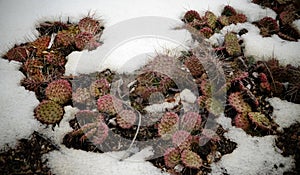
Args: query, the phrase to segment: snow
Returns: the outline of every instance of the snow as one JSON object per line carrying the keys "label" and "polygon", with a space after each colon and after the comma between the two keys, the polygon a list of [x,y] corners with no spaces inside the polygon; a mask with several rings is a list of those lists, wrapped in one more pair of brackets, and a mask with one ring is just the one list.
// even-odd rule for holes
{"label": "snow", "polygon": [[[246,171],[248,175],[267,174],[281,175],[285,171],[289,170],[295,166],[292,156],[288,157],[284,157],[274,148],[275,142],[275,136],[255,137],[246,134],[242,129],[238,128],[232,128],[224,135],[228,138],[238,144],[236,149],[230,154],[224,155],[219,162],[212,164],[212,173],[210,174],[217,175],[222,173],[235,174],[244,174]],[[282,164],[284,167],[279,166]]]}
{"label": "snow", "polygon": [[11,147],[15,146],[18,139],[26,138],[30,136],[34,130],[38,128],[40,124],[33,116],[33,109],[37,106],[39,102],[36,98],[34,93],[26,90],[18,84],[22,78],[23,79],[24,75],[18,71],[19,65],[17,62],[10,62],[10,63],[6,60],[0,59],[0,97],[0,131],[1,135],[0,140],[0,150],[6,146]]}
{"label": "snow", "polygon": [[289,102],[285,100],[282,100],[276,97],[274,98],[272,98],[268,99],[268,100],[273,108],[273,118],[276,123],[282,128],[286,128],[290,126],[294,123],[299,122],[300,124],[300,105]]}
{"label": "snow", "polygon": [[[65,22],[69,16],[72,23],[77,21],[89,12],[104,20],[106,28],[102,37],[104,44],[93,52],[84,51],[70,53],[66,67],[66,75],[93,72],[109,67],[120,72],[132,72],[145,63],[155,53],[170,49],[175,53],[186,46],[186,41],[190,40],[189,34],[185,30],[175,31],[171,29],[181,24],[179,19],[185,11],[191,9],[199,11],[202,15],[208,9],[219,16],[222,9],[227,4],[232,6],[240,12],[245,14],[250,22],[258,20],[266,16],[276,17],[274,11],[251,3],[247,0],[232,1],[224,0],[207,1],[189,0],[152,0],[112,1],[96,0],[89,0],[83,1],[79,0],[65,1],[56,0],[50,1],[31,0],[25,1],[12,0],[8,1],[0,1],[0,54],[4,53],[15,43],[19,44],[35,38],[36,33],[34,26],[38,20],[43,21],[47,19],[61,19]],[[152,174],[156,175],[165,174],[144,159],[150,156],[152,152],[150,147],[144,149],[123,161],[118,161],[126,152],[108,152],[103,154],[87,152],[80,150],[69,149],[62,145],[63,136],[72,129],[69,125],[68,121],[73,118],[78,109],[69,106],[65,107],[65,115],[59,126],[55,126],[54,131],[40,124],[33,116],[33,110],[39,104],[33,92],[29,92],[19,85],[20,80],[24,77],[18,70],[19,64],[0,59],[0,81],[1,97],[0,102],[1,106],[0,117],[0,150],[7,145],[14,148],[17,139],[26,138],[35,130],[51,139],[61,150],[53,151],[43,157],[48,160],[49,167],[54,174],[102,174],[119,175]],[[281,174],[286,170],[291,169],[294,165],[293,158],[281,156],[279,151],[275,149],[274,142],[275,136],[255,137],[250,136],[240,129],[231,126],[231,120],[222,116],[217,119],[228,131],[226,137],[237,143],[238,147],[233,153],[223,156],[220,161],[212,165],[212,174],[219,174],[225,171],[230,174],[242,174],[246,172],[250,174]],[[259,35],[259,29],[250,23],[226,26],[220,33],[214,35],[209,39],[212,43],[221,44],[226,33],[232,30],[237,32],[244,27],[249,31],[241,37],[244,41],[246,55],[262,60],[275,56],[283,64],[300,65],[300,42],[283,41],[276,34],[271,37],[263,38]],[[274,118],[280,127],[287,127],[299,119],[299,105],[273,98],[269,100],[274,109]],[[194,97],[185,96],[186,101],[193,101]],[[293,23],[300,29],[300,24],[299,20]],[[164,25],[154,24],[158,21]],[[143,24],[136,23],[144,20]],[[134,31],[127,35],[127,31]],[[282,163],[284,167],[279,166]]]}

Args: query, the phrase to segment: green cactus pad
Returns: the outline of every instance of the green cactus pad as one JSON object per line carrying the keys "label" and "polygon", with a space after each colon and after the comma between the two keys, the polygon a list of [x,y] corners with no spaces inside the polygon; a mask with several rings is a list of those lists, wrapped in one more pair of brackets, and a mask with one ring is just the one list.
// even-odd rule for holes
{"label": "green cactus pad", "polygon": [[197,169],[199,169],[202,165],[202,160],[198,154],[192,151],[188,150],[184,150],[181,154],[181,159],[183,163],[186,167]]}
{"label": "green cactus pad", "polygon": [[46,124],[55,124],[59,122],[62,119],[64,112],[63,108],[58,104],[52,101],[49,101],[48,100],[41,102],[35,109],[35,115],[36,119],[40,121],[41,123]]}
{"label": "green cactus pad", "polygon": [[271,121],[263,114],[259,112],[249,112],[248,115],[249,118],[255,125],[263,130],[270,130],[271,128]]}
{"label": "green cactus pad", "polygon": [[231,32],[230,32],[225,35],[224,43],[225,41],[225,46],[227,53],[231,56],[237,56],[241,54],[241,48],[239,44],[238,39],[236,35],[237,34],[235,34]]}

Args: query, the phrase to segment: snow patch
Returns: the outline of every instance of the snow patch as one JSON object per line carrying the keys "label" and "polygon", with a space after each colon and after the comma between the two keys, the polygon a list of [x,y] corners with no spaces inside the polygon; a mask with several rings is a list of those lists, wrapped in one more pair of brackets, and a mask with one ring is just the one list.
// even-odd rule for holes
{"label": "snow patch", "polygon": [[273,108],[273,115],[272,113],[275,122],[282,128],[286,128],[290,126],[294,123],[296,122],[300,122],[300,104],[297,104],[289,102],[285,100],[282,100],[276,97],[274,98],[272,98],[268,99],[268,100]]}
{"label": "snow patch", "polygon": [[1,135],[0,140],[0,149],[4,148],[7,144],[8,147],[14,147],[17,143],[17,139],[28,138],[33,132],[39,128],[40,124],[34,117],[33,110],[39,103],[34,93],[26,90],[19,85],[21,80],[25,76],[19,71],[18,71],[20,64],[14,61],[10,62],[6,60],[0,59],[0,97],[0,131]]}
{"label": "snow patch", "polygon": [[56,174],[73,175],[80,175],[84,174],[95,175],[149,175],[167,175],[167,173],[164,173],[159,169],[155,167],[149,162],[144,161],[145,158],[148,157],[151,150],[147,148],[143,150],[131,157],[122,161],[119,160],[125,153],[125,151],[117,152],[110,152],[101,154],[97,153],[88,152],[80,150],[68,149],[64,147],[59,151],[55,151],[51,152],[44,157],[44,159],[48,159],[48,166],[51,167],[52,173]]}
{"label": "snow patch", "polygon": [[[230,154],[224,155],[221,160],[211,165],[212,169],[211,175],[218,175],[223,173],[232,174],[244,174],[247,172],[248,175],[267,174],[281,175],[284,172],[290,170],[295,166],[294,161],[292,156],[288,157],[283,157],[280,153],[275,147],[275,136],[253,137],[245,133],[242,129],[233,127],[226,134],[225,132],[225,137],[237,143],[237,148]],[[283,167],[279,165],[284,165]]]}

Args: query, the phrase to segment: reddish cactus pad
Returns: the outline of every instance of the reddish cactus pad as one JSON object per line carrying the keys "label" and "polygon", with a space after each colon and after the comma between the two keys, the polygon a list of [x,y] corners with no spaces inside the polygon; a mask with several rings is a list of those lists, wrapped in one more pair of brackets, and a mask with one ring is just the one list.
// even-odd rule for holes
{"label": "reddish cactus pad", "polygon": [[172,168],[173,168],[180,163],[180,150],[175,148],[168,148],[165,152],[164,157],[164,161],[167,167]]}
{"label": "reddish cactus pad", "polygon": [[46,94],[47,98],[51,100],[60,104],[64,104],[68,102],[71,99],[72,95],[72,89],[70,84],[67,80],[59,79],[61,80],[56,80],[48,84],[48,85],[46,89]]}
{"label": "reddish cactus pad", "polygon": [[128,129],[132,127],[134,124],[136,120],[136,113],[135,115],[134,111],[130,110],[124,110],[119,113],[118,114],[116,120],[117,118],[117,122],[120,127],[124,129]]}

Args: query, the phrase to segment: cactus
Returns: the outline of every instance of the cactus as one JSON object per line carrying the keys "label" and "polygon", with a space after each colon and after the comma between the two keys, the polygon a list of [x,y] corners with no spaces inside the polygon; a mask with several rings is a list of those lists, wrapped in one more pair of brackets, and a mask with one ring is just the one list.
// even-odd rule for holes
{"label": "cactus", "polygon": [[180,121],[181,126],[180,126],[182,130],[185,130],[189,132],[196,130],[199,130],[200,129],[202,120],[201,115],[197,114],[199,113],[193,112],[187,112],[182,116],[181,123]]}
{"label": "cactus", "polygon": [[206,38],[210,38],[213,34],[214,33],[212,29],[208,27],[202,27],[204,28],[200,29],[199,33],[200,31],[200,35],[201,34]]}
{"label": "cactus", "polygon": [[239,44],[238,39],[236,35],[237,34],[235,34],[231,32],[230,32],[225,35],[224,43],[225,41],[225,46],[227,53],[231,56],[239,56],[241,53],[241,48]]}
{"label": "cactus", "polygon": [[279,20],[282,25],[285,25],[293,23],[294,19],[295,21],[295,16],[296,16],[294,11],[284,11],[280,13],[279,16]]}
{"label": "cactus", "polygon": [[97,102],[97,107],[100,113],[101,112],[106,113],[110,115],[115,115],[123,109],[123,106],[121,101],[114,96],[108,94],[99,98]]}
{"label": "cactus", "polygon": [[188,149],[190,148],[191,142],[192,137],[190,133],[184,130],[179,130],[174,133],[172,137],[172,141],[173,145],[177,148],[177,147],[181,150]]}
{"label": "cactus", "polygon": [[29,49],[25,46],[16,46],[14,47],[7,52],[3,57],[9,60],[10,61],[15,60],[13,61],[24,62],[26,61],[30,54]]}
{"label": "cactus", "polygon": [[100,96],[106,95],[109,91],[110,89],[110,85],[108,81],[104,78],[103,79],[97,80],[91,83],[90,88],[90,92],[92,96],[98,98]]}
{"label": "cactus", "polygon": [[68,47],[74,45],[75,43],[75,38],[77,35],[79,31],[79,29],[74,27],[73,27],[69,30],[63,30],[58,32],[55,39],[55,45],[58,46]]}
{"label": "cactus", "polygon": [[258,127],[263,130],[271,130],[271,121],[263,114],[259,112],[250,112],[249,111],[248,116],[252,123],[256,125]]}
{"label": "cactus", "polygon": [[275,19],[274,19],[270,17],[265,17],[260,20],[259,20],[257,24],[260,29],[260,34],[265,37],[270,36],[273,34],[274,34],[278,33],[279,29],[279,27]]}
{"label": "cactus", "polygon": [[91,97],[91,96],[87,88],[77,88],[75,92],[72,95],[72,99],[74,102],[81,103],[85,103],[89,101]]}
{"label": "cactus", "polygon": [[102,44],[99,43],[101,42],[98,42],[96,37],[92,34],[87,32],[82,32],[78,34],[75,39],[75,43],[76,47],[80,50],[82,50],[86,49],[90,51],[95,49]]}
{"label": "cactus", "polygon": [[27,76],[31,76],[42,73],[42,69],[44,66],[43,62],[37,59],[28,59],[22,66],[23,70],[26,72]]}
{"label": "cactus", "polygon": [[244,101],[241,93],[239,92],[233,92],[235,93],[231,93],[228,98],[229,104],[239,113],[243,113],[252,111],[251,110],[251,108],[249,104]]}
{"label": "cactus", "polygon": [[134,124],[136,120],[136,115],[134,111],[130,110],[122,110],[121,112],[117,114],[116,120],[119,126],[124,129],[128,129],[132,127]]}
{"label": "cactus", "polygon": [[29,45],[33,46],[36,50],[36,55],[38,56],[42,56],[43,51],[47,50],[51,39],[51,37],[46,35],[44,36],[42,36],[36,39],[35,41],[30,43]]}
{"label": "cactus", "polygon": [[201,18],[198,12],[194,10],[190,10],[186,12],[183,18],[184,21],[187,22],[193,22],[195,20],[200,20]]}
{"label": "cactus", "polygon": [[80,31],[85,32],[91,33],[91,34],[95,35],[99,33],[103,28],[103,25],[101,21],[93,19],[94,18],[88,17],[84,17],[86,18],[83,18],[79,21],[78,26],[80,30]]}
{"label": "cactus", "polygon": [[197,57],[193,56],[189,56],[191,57],[187,57],[184,61],[184,65],[188,68],[190,72],[193,77],[201,77],[201,76],[205,71],[200,61]]}
{"label": "cactus", "polygon": [[82,142],[88,139],[94,144],[99,145],[103,143],[106,139],[108,137],[108,133],[109,129],[107,125],[103,122],[98,120],[99,121],[97,121],[93,123],[88,123],[84,125],[80,128],[79,129],[72,132],[71,133],[72,136],[82,135],[80,139]]}
{"label": "cactus", "polygon": [[205,142],[206,144],[209,140],[213,142],[217,142],[221,140],[221,138],[219,136],[214,130],[210,129],[206,129],[204,128],[201,133],[200,137],[198,136],[199,137],[194,137],[194,140],[197,141],[199,141],[197,142],[201,144],[199,145],[205,145]]}
{"label": "cactus", "polygon": [[78,111],[75,115],[75,117],[80,126],[81,127],[87,124],[88,123],[93,123],[98,121],[99,123],[99,121],[104,122],[104,116],[102,115],[97,112],[92,111],[88,110],[82,110]]}
{"label": "cactus", "polygon": [[49,65],[51,65],[61,67],[65,65],[67,60],[65,58],[62,54],[52,51],[48,52],[43,52],[44,55],[43,55],[45,62]]}
{"label": "cactus", "polygon": [[228,5],[226,5],[223,10],[221,14],[221,15],[228,16],[233,16],[237,14],[236,10],[232,7]]}
{"label": "cactus", "polygon": [[206,11],[205,14],[205,16],[204,17],[209,28],[214,29],[216,28],[217,17],[214,13],[210,11]]}
{"label": "cactus", "polygon": [[222,26],[226,26],[230,24],[229,22],[229,18],[226,16],[220,16],[219,18],[218,16],[218,21]]}
{"label": "cactus", "polygon": [[234,119],[234,123],[236,127],[241,128],[246,131],[250,128],[250,124],[249,120],[247,116],[247,113],[239,113],[239,115],[238,113]]}
{"label": "cactus", "polygon": [[173,168],[180,163],[180,150],[176,148],[169,148],[165,151],[164,156],[164,161],[166,166],[170,168]]}
{"label": "cactus", "polygon": [[176,113],[172,112],[168,112],[166,113],[165,113],[161,119],[161,120],[158,125],[158,134],[163,137],[167,139],[170,138],[173,133],[178,129],[179,119],[178,115]]}
{"label": "cactus", "polygon": [[47,89],[46,87],[45,93],[48,99],[49,99],[60,104],[64,104],[66,103],[71,99],[72,95],[72,89],[70,84],[67,80],[59,79],[60,80],[56,80],[48,84]]}
{"label": "cactus", "polygon": [[262,73],[259,74],[260,83],[260,87],[262,90],[266,90],[268,92],[271,90],[271,86],[268,81],[266,74]]}
{"label": "cactus", "polygon": [[202,165],[202,160],[199,155],[192,151],[188,150],[184,150],[181,154],[181,159],[182,161],[185,166],[190,168],[199,169]]}
{"label": "cactus", "polygon": [[52,101],[46,100],[44,101],[43,101],[34,109],[36,119],[40,121],[41,123],[46,124],[54,124],[59,123],[63,116],[64,112],[63,108],[58,104]]}
{"label": "cactus", "polygon": [[232,23],[235,24],[239,23],[243,23],[247,21],[247,17],[243,14],[238,14],[228,17],[228,20],[231,25]]}

